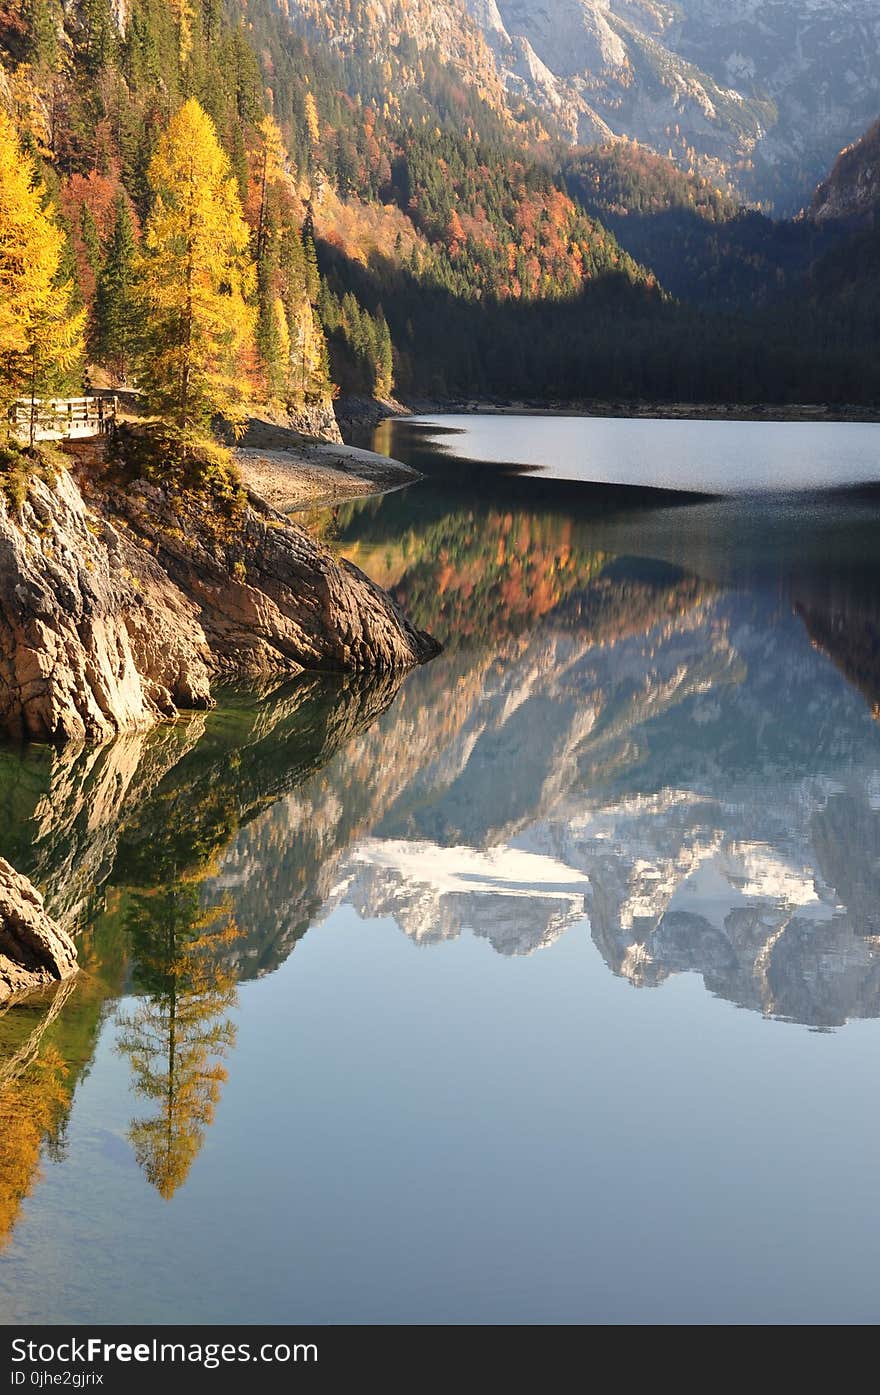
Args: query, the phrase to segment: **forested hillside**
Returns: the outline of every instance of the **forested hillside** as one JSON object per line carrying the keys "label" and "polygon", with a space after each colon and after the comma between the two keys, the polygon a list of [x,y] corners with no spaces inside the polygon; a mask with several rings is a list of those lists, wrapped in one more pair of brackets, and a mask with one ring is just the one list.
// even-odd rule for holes
{"label": "forested hillside", "polygon": [[778,301],[786,292],[799,289],[815,261],[846,240],[848,230],[826,220],[821,224],[812,218],[777,221],[752,208],[746,208],[698,175],[683,173],[670,161],[633,142],[622,141],[577,152],[565,164],[568,189],[595,216],[602,220],[634,258],[652,267],[664,287],[675,297],[711,309],[735,312],[759,309]]}

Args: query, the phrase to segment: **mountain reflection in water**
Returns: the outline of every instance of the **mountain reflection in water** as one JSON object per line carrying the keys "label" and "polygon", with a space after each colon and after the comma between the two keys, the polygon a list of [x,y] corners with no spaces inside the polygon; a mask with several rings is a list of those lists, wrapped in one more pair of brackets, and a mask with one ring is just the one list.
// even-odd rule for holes
{"label": "mountain reflection in water", "polygon": [[875,577],[852,541],[844,560],[824,551],[825,576],[806,566],[809,538],[787,570],[745,566],[733,526],[708,550],[719,566],[702,566],[699,528],[683,529],[681,510],[596,519],[525,502],[513,487],[505,504],[421,485],[421,491],[339,509],[314,521],[335,545],[392,590],[417,623],[444,640],[444,655],[404,679],[306,678],[275,691],[229,693],[218,711],[96,749],[0,752],[0,810],[8,839],[1,851],[45,892],[51,912],[80,929],[85,974],[57,996],[0,1017],[0,1118],[21,1121],[0,1143],[0,1231],[8,1232],[34,1179],[42,1142],[62,1139],[65,1112],[108,1007],[125,994],[118,1047],[144,1108],[131,1123],[126,1143],[161,1196],[171,1196],[193,1167],[233,1060],[236,983],[270,973],[337,907],[346,903],[366,918],[391,918],[416,945],[429,946],[469,931],[503,955],[526,955],[570,934],[590,935],[609,970],[640,988],[656,987],[673,974],[697,973],[712,994],[766,1015],[825,1030],[880,1011],[880,732],[871,713],[880,699]]}

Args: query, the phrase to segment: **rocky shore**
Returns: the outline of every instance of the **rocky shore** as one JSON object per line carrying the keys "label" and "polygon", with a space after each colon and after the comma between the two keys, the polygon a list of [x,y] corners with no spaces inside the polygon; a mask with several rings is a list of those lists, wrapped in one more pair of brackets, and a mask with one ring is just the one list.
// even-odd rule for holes
{"label": "rocky shore", "polygon": [[212,683],[219,679],[316,670],[356,671],[407,668],[436,654],[435,641],[413,629],[390,598],[355,567],[340,561],[252,492],[240,516],[219,528],[200,499],[144,482],[122,487],[78,479],[63,470],[51,484],[35,475],[19,510],[0,492],[0,729],[11,737],[55,741],[77,739],[102,740],[123,730],[147,727],[187,709],[210,706]]}

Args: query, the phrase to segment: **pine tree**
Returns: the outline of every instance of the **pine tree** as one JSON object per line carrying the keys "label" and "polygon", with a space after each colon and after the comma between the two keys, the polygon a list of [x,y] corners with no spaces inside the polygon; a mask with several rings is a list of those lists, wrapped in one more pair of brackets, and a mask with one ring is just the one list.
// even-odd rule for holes
{"label": "pine tree", "polygon": [[87,263],[97,281],[103,262],[103,252],[100,235],[93,215],[88,205],[84,202],[81,207],[80,222],[80,233]]}
{"label": "pine tree", "polygon": [[147,173],[153,199],[137,273],[146,334],[143,356],[143,383],[153,407],[169,415],[181,430],[204,429],[215,414],[224,415],[235,428],[244,422],[242,360],[252,341],[255,317],[249,302],[255,288],[255,272],[248,255],[249,235],[235,181],[211,120],[193,97],[178,110],[160,141]]}
{"label": "pine tree", "polygon": [[108,247],[106,258],[98,279],[95,299],[92,349],[96,359],[112,371],[119,381],[124,382],[135,352],[138,323],[134,276],[136,245],[133,223],[127,200],[121,193],[117,198],[115,223]]}
{"label": "pine tree", "polygon": [[393,350],[390,330],[384,315],[380,313],[377,326],[376,345],[376,359],[374,392],[376,397],[383,399],[389,397],[393,388]]}
{"label": "pine tree", "polygon": [[[65,246],[65,235],[45,205],[46,194],[32,159],[21,149],[10,119],[0,109],[0,407],[8,408],[17,396],[27,391],[32,403],[53,384],[61,372],[72,367],[81,353],[85,315],[72,309],[73,282],[59,277]],[[32,441],[35,416],[32,406]]]}
{"label": "pine tree", "polygon": [[271,399],[282,400],[286,397],[289,384],[291,338],[285,300],[281,293],[283,279],[281,261],[284,249],[283,214],[279,209],[277,199],[271,199],[272,191],[282,183],[287,157],[281,132],[273,118],[267,115],[258,127],[259,145],[256,152],[255,169],[260,195],[256,240],[258,275],[258,312],[257,343],[267,395]]}
{"label": "pine tree", "polygon": [[82,49],[82,59],[85,70],[93,76],[114,63],[119,53],[119,34],[117,29],[111,0],[81,0],[81,17],[84,34]]}
{"label": "pine tree", "polygon": [[311,233],[304,229],[303,242],[305,263],[306,293],[311,304],[316,306],[320,292],[321,281],[315,244]]}
{"label": "pine tree", "polygon": [[[258,267],[258,316],[256,334],[257,346],[264,376],[266,394],[270,400],[278,400],[283,397],[287,381],[289,365],[290,340],[283,303],[279,301],[275,288],[275,268],[268,249],[265,245]],[[278,314],[278,304],[285,324],[282,332]]]}
{"label": "pine tree", "polygon": [[27,41],[27,59],[34,67],[51,69],[56,66],[59,55],[59,27],[61,23],[61,12],[56,0],[24,0],[22,15]]}

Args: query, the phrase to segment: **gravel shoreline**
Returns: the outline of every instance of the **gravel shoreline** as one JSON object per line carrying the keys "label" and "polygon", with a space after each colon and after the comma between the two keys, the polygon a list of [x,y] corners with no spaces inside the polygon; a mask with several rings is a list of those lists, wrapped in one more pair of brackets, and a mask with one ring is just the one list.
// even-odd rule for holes
{"label": "gravel shoreline", "polygon": [[310,441],[282,428],[264,433],[266,444],[246,444],[236,449],[235,454],[244,485],[280,512],[286,513],[335,503],[346,499],[382,493],[408,485],[420,478],[418,472],[399,462],[363,449],[334,443]]}

